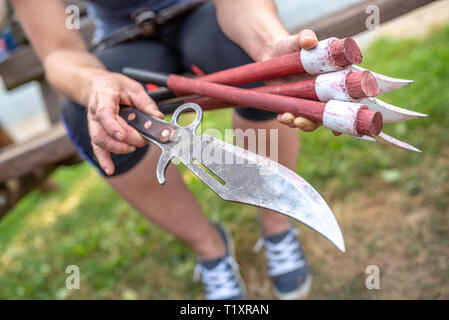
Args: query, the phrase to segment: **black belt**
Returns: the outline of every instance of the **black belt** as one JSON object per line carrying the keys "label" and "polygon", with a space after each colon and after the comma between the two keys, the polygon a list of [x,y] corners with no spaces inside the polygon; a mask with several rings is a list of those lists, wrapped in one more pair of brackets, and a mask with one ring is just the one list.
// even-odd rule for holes
{"label": "black belt", "polygon": [[160,28],[181,23],[183,18],[200,5],[210,0],[193,0],[187,3],[175,5],[164,9],[156,13],[147,8],[141,8],[135,11],[131,16],[135,24],[120,29],[114,32],[102,40],[92,43],[90,50],[95,53],[114,46],[120,43],[135,39],[144,38],[157,35]]}

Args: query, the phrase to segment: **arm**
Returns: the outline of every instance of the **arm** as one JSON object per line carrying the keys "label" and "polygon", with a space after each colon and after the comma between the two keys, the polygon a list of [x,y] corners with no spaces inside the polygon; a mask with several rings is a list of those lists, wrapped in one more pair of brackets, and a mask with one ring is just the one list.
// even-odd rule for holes
{"label": "arm", "polygon": [[0,0],[0,29],[2,28],[4,23],[6,19],[7,14],[7,10],[6,1],[4,0]]}
{"label": "arm", "polygon": [[100,60],[89,52],[79,31],[66,28],[66,15],[63,1],[57,0],[12,0],[13,5],[32,44],[43,63],[47,79],[53,86],[70,99],[88,108],[88,123],[94,152],[101,166],[108,174],[112,174],[114,170],[109,151],[121,154],[134,151],[136,147],[143,146],[146,142],[137,132],[118,116],[119,104],[133,104],[143,111],[158,117],[163,117],[156,105],[148,96],[139,83],[122,75],[108,72]]}
{"label": "arm", "polygon": [[[274,57],[298,51],[302,48],[311,49],[317,45],[317,39],[315,33],[310,30],[305,30],[296,35],[290,35],[283,25],[278,15],[276,6],[273,0],[214,0],[216,7],[218,23],[225,35],[246,51],[251,58],[256,61],[266,60]],[[306,131],[314,130],[318,125],[311,121],[301,117],[296,118],[291,114],[283,114],[278,117],[279,121],[292,127],[298,127]]]}
{"label": "arm", "polygon": [[44,66],[47,80],[56,88],[69,98],[83,105],[87,105],[88,101],[87,93],[88,89],[88,78],[91,72],[106,72],[103,64],[94,56],[89,53],[83,40],[78,30],[70,30],[65,27],[66,18],[65,9],[63,2],[58,0],[52,0],[48,1],[42,0],[35,1],[21,0],[13,0],[12,3],[20,19],[25,31]]}

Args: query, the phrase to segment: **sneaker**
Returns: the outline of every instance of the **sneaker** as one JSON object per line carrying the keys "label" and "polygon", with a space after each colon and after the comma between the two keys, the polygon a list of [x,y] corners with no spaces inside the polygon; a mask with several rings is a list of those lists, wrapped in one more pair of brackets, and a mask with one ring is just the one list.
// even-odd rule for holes
{"label": "sneaker", "polygon": [[265,254],[267,259],[269,276],[273,285],[273,293],[276,298],[283,300],[301,299],[307,296],[311,288],[312,278],[309,271],[309,267],[304,253],[297,237],[298,229],[289,228],[288,230],[271,236],[266,236],[260,239],[255,246],[254,251],[259,251],[263,244],[265,248]]}
{"label": "sneaker", "polygon": [[226,252],[224,256],[214,259],[201,261],[196,265],[194,278],[197,282],[201,276],[205,290],[206,300],[241,300],[246,299],[246,290],[242,279],[239,272],[239,267],[235,260],[234,248],[230,234],[224,227],[218,224],[212,223],[218,230],[225,244],[225,248]]}

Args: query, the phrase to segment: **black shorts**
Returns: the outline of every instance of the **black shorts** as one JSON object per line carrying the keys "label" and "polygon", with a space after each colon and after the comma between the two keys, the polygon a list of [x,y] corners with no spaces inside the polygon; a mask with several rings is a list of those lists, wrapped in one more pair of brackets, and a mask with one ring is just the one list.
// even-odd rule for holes
{"label": "black shorts", "polygon": [[[239,47],[227,38],[218,26],[215,13],[215,9],[211,0],[198,8],[186,18],[184,22],[176,28],[169,30],[158,39],[148,39],[132,42],[123,43],[100,52],[97,56],[105,65],[107,69],[113,72],[120,72],[125,66],[172,73],[182,73],[188,71],[193,64],[206,73],[210,73],[252,62],[251,58]],[[85,108],[73,102],[67,100],[62,103],[61,116],[70,136],[82,157],[96,167],[102,175],[106,175],[94,157],[87,125],[86,112]],[[148,146],[136,149],[133,153],[122,155],[112,154],[115,170],[114,175],[122,174],[137,164],[146,153]],[[250,108],[239,108],[235,111],[242,117],[249,120],[258,121],[270,120],[276,117],[276,113]],[[257,87],[261,83],[251,85]]]}

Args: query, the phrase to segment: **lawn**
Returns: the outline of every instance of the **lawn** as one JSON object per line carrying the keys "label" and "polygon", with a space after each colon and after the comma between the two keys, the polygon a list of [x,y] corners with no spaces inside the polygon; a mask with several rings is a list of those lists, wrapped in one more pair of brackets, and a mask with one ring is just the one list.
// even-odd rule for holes
{"label": "lawn", "polygon": [[[315,186],[330,204],[341,226],[348,250],[343,255],[325,239],[299,224],[302,240],[315,277],[311,299],[362,299],[449,298],[449,217],[449,149],[447,142],[449,119],[449,26],[435,31],[426,39],[391,40],[382,38],[364,52],[363,66],[388,75],[416,80],[411,86],[381,97],[390,103],[428,114],[428,118],[386,125],[384,131],[423,150],[423,155],[343,136],[335,137],[323,127],[314,132],[302,134],[302,150],[297,172]],[[58,189],[47,192],[34,191],[20,202],[10,213],[0,220],[0,299],[198,299],[203,297],[201,285],[192,280],[196,258],[190,249],[143,218],[115,194],[88,164],[82,164],[60,169],[51,176]],[[237,255],[251,299],[272,299],[265,267],[263,253],[253,253],[252,249],[259,236],[255,209],[221,200],[188,171],[181,167],[186,182],[210,218],[228,224],[237,245]],[[231,126],[230,109],[206,113],[203,127],[223,130]],[[366,267],[372,264],[379,266],[381,274],[381,290],[365,289]],[[65,286],[67,265],[78,265],[81,273],[80,290],[68,290]]]}

